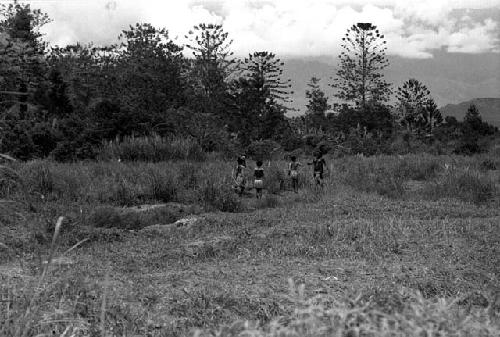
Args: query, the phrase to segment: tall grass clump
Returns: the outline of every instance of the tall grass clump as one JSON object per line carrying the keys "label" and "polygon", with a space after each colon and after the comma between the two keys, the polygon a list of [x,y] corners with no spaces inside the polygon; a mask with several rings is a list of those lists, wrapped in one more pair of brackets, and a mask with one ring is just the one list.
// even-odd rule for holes
{"label": "tall grass clump", "polygon": [[128,137],[119,142],[117,141],[110,141],[103,144],[99,157],[105,160],[138,161],[156,162],[174,160],[187,160],[202,161],[206,159],[206,155],[199,143],[194,138],[164,138],[157,135],[149,137]]}
{"label": "tall grass clump", "polygon": [[394,293],[395,300],[401,304],[396,312],[390,313],[365,295],[350,299],[340,299],[329,294],[319,295],[306,299],[304,295],[304,285],[292,289],[289,297],[293,307],[290,313],[284,316],[276,318],[269,323],[264,325],[257,323],[239,321],[212,331],[198,331],[194,334],[201,337],[214,336],[296,337],[341,336],[351,337],[366,336],[374,337],[379,336],[412,337],[448,336],[467,337],[477,336],[488,337],[498,336],[500,332],[500,325],[491,307],[467,310],[458,305],[459,300],[442,298],[436,299],[425,299],[420,293],[403,290]]}
{"label": "tall grass clump", "polygon": [[81,201],[81,195],[82,191],[89,183],[92,179],[85,170],[87,166],[80,164],[61,164],[49,161],[34,161],[24,164],[20,169],[20,173],[23,177],[26,184],[30,192],[40,198],[48,200]]}
{"label": "tall grass clump", "polygon": [[397,170],[397,166],[392,163],[374,158],[353,159],[344,165],[342,168],[341,180],[348,185],[362,191],[369,192],[375,192],[381,195],[393,198],[401,198],[404,194],[404,184],[405,180],[403,174]]}
{"label": "tall grass clump", "polygon": [[28,162],[24,169],[24,177],[29,183],[31,191],[44,195],[48,195],[52,193],[56,190],[56,184],[49,162],[39,161]]}
{"label": "tall grass clump", "polygon": [[22,177],[15,168],[5,165],[0,165],[0,198],[8,198],[17,191],[23,190],[24,186],[24,181]]}
{"label": "tall grass clump", "polygon": [[435,200],[442,198],[456,198],[466,202],[471,202],[477,204],[485,203],[493,198],[497,192],[497,191],[494,181],[488,177],[473,169],[463,168],[449,168],[446,172],[436,179],[426,185],[423,192],[426,197],[430,199]]}
{"label": "tall grass clump", "polygon": [[[395,161],[393,169],[395,174],[396,174],[407,180],[411,179],[412,180],[422,181],[429,180],[437,176],[438,173],[443,170],[443,160],[437,157],[425,155],[409,155]],[[389,160],[386,157],[385,160]]]}
{"label": "tall grass clump", "polygon": [[152,166],[147,173],[147,177],[150,196],[152,199],[163,202],[169,202],[176,201],[177,199],[179,187],[176,185],[178,184],[175,178],[172,174],[168,174],[168,172],[163,172],[156,168]]}
{"label": "tall grass clump", "polygon": [[56,336],[64,337],[75,336],[99,336],[135,334],[138,330],[137,325],[146,326],[139,315],[133,316],[123,304],[111,299],[107,300],[109,289],[109,265],[108,265],[103,287],[100,281],[90,281],[85,271],[65,270],[60,264],[64,259],[66,255],[83,243],[86,239],[80,241],[64,252],[59,254],[57,248],[63,226],[64,218],[60,216],[54,228],[54,233],[47,253],[47,257],[34,278],[30,277],[12,280],[7,277],[6,282],[0,283],[0,337]]}
{"label": "tall grass clump", "polygon": [[343,159],[341,163],[335,163],[334,166],[341,181],[358,190],[369,192],[374,192],[395,199],[406,197],[406,183],[411,180],[422,181],[430,181],[439,175],[444,169],[446,158],[427,155],[408,155],[406,156],[386,156],[362,157],[352,157],[347,159]]}

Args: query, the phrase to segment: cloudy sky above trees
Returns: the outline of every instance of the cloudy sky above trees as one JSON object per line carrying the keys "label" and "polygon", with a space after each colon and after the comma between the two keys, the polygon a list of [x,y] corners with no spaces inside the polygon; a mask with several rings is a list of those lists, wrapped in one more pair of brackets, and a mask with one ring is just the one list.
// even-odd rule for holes
{"label": "cloudy sky above trees", "polygon": [[433,50],[467,53],[483,53],[500,52],[500,0],[425,0],[413,1],[389,0],[190,0],[31,0],[32,7],[44,9],[54,21],[45,28],[46,39],[53,44],[63,45],[76,42],[106,44],[115,42],[120,31],[137,22],[149,22],[156,26],[168,28],[172,38],[178,38],[179,43],[183,41],[183,36],[196,24],[202,22],[222,23],[234,41],[233,50],[238,54],[243,55],[256,50],[269,50],[283,56],[307,56],[336,55],[339,51],[339,42],[348,27],[357,22],[374,22],[385,35],[388,45],[388,53],[409,58],[431,58]]}

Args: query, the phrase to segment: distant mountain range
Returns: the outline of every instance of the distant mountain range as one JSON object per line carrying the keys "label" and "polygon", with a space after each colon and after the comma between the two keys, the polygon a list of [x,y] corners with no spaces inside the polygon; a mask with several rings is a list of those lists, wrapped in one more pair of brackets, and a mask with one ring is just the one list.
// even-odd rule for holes
{"label": "distant mountain range", "polygon": [[476,98],[471,100],[457,104],[448,104],[440,108],[440,110],[443,116],[454,116],[460,121],[462,120],[471,104],[474,104],[477,108],[483,120],[484,121],[489,123],[500,128],[500,98]]}

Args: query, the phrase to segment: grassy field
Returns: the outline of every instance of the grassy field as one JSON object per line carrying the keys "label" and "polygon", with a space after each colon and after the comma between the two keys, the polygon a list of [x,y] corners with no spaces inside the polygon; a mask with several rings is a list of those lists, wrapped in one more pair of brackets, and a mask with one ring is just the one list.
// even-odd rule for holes
{"label": "grassy field", "polygon": [[[0,318],[0,336],[174,336],[194,333],[198,335],[315,336],[498,336],[500,331],[500,163],[494,156],[468,157],[403,156],[401,157],[353,157],[331,160],[329,177],[323,190],[310,185],[308,168],[302,169],[300,194],[289,192],[282,161],[267,167],[269,192],[262,201],[235,196],[231,190],[231,166],[223,162],[118,163],[114,162],[59,164],[39,161],[3,167],[0,183]],[[138,205],[164,204],[157,208]],[[56,226],[59,215],[66,218]]]}

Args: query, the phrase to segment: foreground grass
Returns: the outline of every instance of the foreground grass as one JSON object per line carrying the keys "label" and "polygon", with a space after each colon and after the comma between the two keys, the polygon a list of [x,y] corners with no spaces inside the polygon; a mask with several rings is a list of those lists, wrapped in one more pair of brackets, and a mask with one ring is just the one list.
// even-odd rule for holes
{"label": "foreground grass", "polygon": [[[21,336],[23,327],[29,327],[25,335],[45,334],[63,336],[123,335],[162,336],[183,335],[195,328],[202,328],[200,334],[276,336],[288,335],[311,336],[323,335],[354,336],[497,336],[499,327],[500,210],[493,201],[474,203],[448,197],[427,201],[413,195],[428,193],[425,189],[384,196],[373,193],[380,184],[375,175],[365,175],[374,185],[349,183],[340,166],[337,179],[330,178],[330,184],[322,191],[304,190],[298,195],[282,195],[279,208],[264,208],[244,213],[205,213],[188,226],[155,226],[134,230],[87,226],[85,220],[94,212],[92,203],[83,207],[77,203],[43,202],[35,205],[36,211],[29,211],[26,204],[13,203],[0,214],[5,235],[0,252],[7,262],[0,265],[0,281],[3,303],[0,330],[1,336]],[[67,218],[61,228],[57,242],[61,243],[42,283],[39,278],[47,265],[55,219],[63,210]],[[415,181],[439,183],[449,174],[440,164],[434,169],[424,170],[421,176],[411,170],[403,176]],[[370,162],[367,158],[359,158],[349,165],[381,167],[390,171],[403,160]]]}
{"label": "foreground grass", "polygon": [[[498,311],[497,303],[500,247],[499,210],[454,201],[436,202],[395,201],[338,186],[318,202],[240,214],[207,214],[189,228],[157,226],[140,232],[109,231],[84,243],[66,255],[72,264],[56,263],[38,295],[32,335],[53,330],[60,334],[70,325],[86,336],[100,330],[103,296],[106,292],[105,330],[120,335],[125,331],[138,334],[182,335],[194,327],[210,329],[238,320],[270,322],[276,317],[284,316],[280,324],[298,332],[293,326],[309,312],[302,328],[313,329],[304,335],[326,334],[330,328],[343,333],[365,329],[376,332],[383,317],[397,317],[399,335],[408,335],[415,328],[447,332],[460,331],[467,335],[459,320],[444,327],[434,326],[436,316],[444,323],[454,313],[469,320],[484,336],[494,336]],[[41,266],[36,256],[25,255],[22,265],[14,261],[2,270],[2,284],[8,285],[12,296],[11,316],[16,320],[26,309],[29,290],[37,280]],[[290,297],[288,279],[305,286],[303,300],[322,294],[324,309],[309,305],[306,312],[296,312],[297,304]],[[322,312],[332,319],[343,312],[351,318],[338,321],[319,321]],[[260,334],[269,333],[268,326],[259,328]],[[41,247],[41,253],[46,256],[46,248]],[[14,335],[7,329],[4,336]],[[438,298],[449,298],[437,303]]]}

